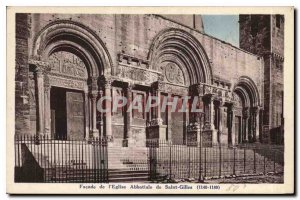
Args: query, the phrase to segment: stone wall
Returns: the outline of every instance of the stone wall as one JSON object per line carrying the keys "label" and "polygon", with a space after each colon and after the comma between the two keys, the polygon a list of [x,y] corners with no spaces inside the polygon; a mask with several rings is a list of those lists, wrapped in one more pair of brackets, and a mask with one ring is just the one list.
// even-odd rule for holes
{"label": "stone wall", "polygon": [[[30,37],[29,26],[30,15],[24,14],[16,14],[16,55],[15,62],[16,60],[15,73],[15,135],[24,134],[30,134],[30,115],[29,101],[28,78],[29,69],[28,60],[28,38]],[[8,67],[13,67],[12,65]]]}
{"label": "stone wall", "polygon": [[172,21],[168,20],[164,17],[156,15],[89,15],[45,14],[33,14],[32,19],[32,30],[31,45],[36,34],[44,27],[48,24],[60,20],[68,20],[80,23],[94,31],[104,43],[113,61],[114,67],[117,67],[118,53],[124,53],[136,57],[143,60],[147,60],[150,48],[156,36],[163,30],[170,28],[175,28],[183,30],[191,34],[197,39],[204,49],[211,63],[213,75],[223,78],[230,81],[235,84],[239,77],[244,75],[248,76],[256,83],[260,93],[263,82],[261,77],[263,68],[260,57],[233,46],[227,43],[195,30]]}
{"label": "stone wall", "polygon": [[260,55],[264,57],[264,100],[263,107],[264,111],[263,116],[263,125],[269,125],[271,129],[278,127],[282,124],[283,97],[283,79],[284,45],[284,16],[278,15],[240,15],[240,47],[250,52]]}
{"label": "stone wall", "polygon": [[[75,22],[79,24],[83,27],[90,30],[99,37],[105,46],[111,58],[114,69],[119,67],[118,55],[122,53],[142,60],[147,61],[149,57],[149,52],[154,41],[161,31],[170,28],[183,30],[192,35],[202,46],[210,63],[214,77],[218,79],[222,79],[230,82],[233,88],[240,76],[246,76],[253,80],[257,87],[262,101],[263,97],[263,61],[260,57],[233,46],[225,42],[212,37],[201,32],[157,15],[103,15],[81,14],[23,14],[17,17],[17,38],[16,91],[16,132],[28,132],[30,127],[30,133],[34,135],[36,128],[36,109],[35,96],[34,92],[30,95],[30,91],[35,87],[31,73],[29,77],[28,58],[32,55],[32,51],[35,40],[38,35],[43,28],[52,24],[62,22]],[[112,126],[116,132],[115,137],[120,143],[123,138],[124,125],[121,118],[113,116],[112,122],[117,124]],[[137,141],[141,141],[145,139],[145,134],[140,127],[145,127],[145,121],[136,124],[137,127],[132,130],[132,138]],[[31,100],[29,104],[24,104],[19,95],[22,91],[20,87],[21,83],[27,96],[31,95]],[[112,70],[113,73],[117,70]]]}

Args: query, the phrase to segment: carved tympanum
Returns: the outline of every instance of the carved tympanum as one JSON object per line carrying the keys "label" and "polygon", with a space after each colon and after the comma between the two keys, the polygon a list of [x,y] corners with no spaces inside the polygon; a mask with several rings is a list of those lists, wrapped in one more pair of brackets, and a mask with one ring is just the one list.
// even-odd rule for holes
{"label": "carved tympanum", "polygon": [[72,53],[65,51],[60,51],[52,54],[49,58],[49,63],[51,68],[51,72],[72,77],[84,78],[88,77],[86,68],[84,63],[79,57]]}
{"label": "carved tympanum", "polygon": [[168,82],[177,84],[184,85],[184,78],[182,70],[174,63],[169,63],[165,66],[164,70],[165,74],[165,76]]}

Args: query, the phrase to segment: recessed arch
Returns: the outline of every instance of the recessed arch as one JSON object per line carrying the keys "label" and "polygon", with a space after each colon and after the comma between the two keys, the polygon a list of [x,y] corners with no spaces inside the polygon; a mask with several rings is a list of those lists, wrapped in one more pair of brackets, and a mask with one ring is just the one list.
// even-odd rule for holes
{"label": "recessed arch", "polygon": [[112,60],[104,44],[98,36],[91,30],[87,27],[79,23],[67,20],[61,20],[50,23],[46,26],[34,37],[32,50],[31,55],[33,58],[37,58],[43,61],[47,61],[47,59],[55,49],[64,47],[63,45],[74,52],[78,52],[78,55],[88,63],[87,67],[89,68],[90,76],[97,77],[101,75],[111,75],[112,71],[111,70],[113,67]]}
{"label": "recessed arch", "polygon": [[260,100],[258,90],[253,80],[248,77],[244,76],[240,77],[237,83],[234,87],[233,91],[240,97],[245,107],[251,107],[260,106]]}
{"label": "recessed arch", "polygon": [[189,33],[183,30],[173,28],[169,28],[162,31],[157,35],[152,44],[148,55],[148,59],[150,63],[150,67],[154,70],[159,70],[161,63],[165,62],[165,57],[173,57],[174,60],[180,61],[181,65],[179,65],[182,71],[186,72],[184,75],[185,79],[189,81],[187,84],[188,85],[196,84],[201,82],[204,83],[212,84],[212,70],[210,65],[209,60],[202,46],[196,38]]}

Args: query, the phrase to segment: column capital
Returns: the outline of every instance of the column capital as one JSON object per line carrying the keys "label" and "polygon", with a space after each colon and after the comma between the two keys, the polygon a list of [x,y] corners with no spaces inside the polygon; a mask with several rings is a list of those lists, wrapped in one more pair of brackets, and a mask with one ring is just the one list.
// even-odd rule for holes
{"label": "column capital", "polygon": [[243,111],[243,118],[247,119],[249,116],[249,107],[244,107],[242,113]]}
{"label": "column capital", "polygon": [[98,77],[91,77],[90,80],[90,84],[91,90],[97,90],[98,88]]}
{"label": "column capital", "polygon": [[38,75],[48,74],[51,70],[51,67],[48,62],[41,61],[39,60],[29,59],[28,63],[32,65],[34,65],[34,67],[33,71]]}
{"label": "column capital", "polygon": [[253,106],[255,107],[251,107],[251,111],[256,114],[259,112],[260,108],[259,106]]}
{"label": "column capital", "polygon": [[135,86],[135,84],[128,82],[126,89],[128,91],[132,91]]}
{"label": "column capital", "polygon": [[92,100],[96,99],[98,95],[98,91],[94,90],[90,92],[90,97],[91,95]]}
{"label": "column capital", "polygon": [[101,83],[105,90],[106,89],[111,89],[113,81],[115,81],[110,77],[102,77],[101,79]]}
{"label": "column capital", "polygon": [[209,94],[205,94],[203,97],[203,100],[208,103],[211,103],[213,100],[214,102],[214,100],[216,96],[214,94],[210,93]]}
{"label": "column capital", "polygon": [[164,82],[160,81],[155,81],[157,82],[153,82],[151,86],[152,89],[158,91],[163,91],[164,90],[164,86],[165,86]]}
{"label": "column capital", "polygon": [[198,83],[198,84],[191,85],[189,88],[190,93],[196,96],[196,95],[199,96],[203,96],[205,92],[204,89],[204,85],[202,83]]}

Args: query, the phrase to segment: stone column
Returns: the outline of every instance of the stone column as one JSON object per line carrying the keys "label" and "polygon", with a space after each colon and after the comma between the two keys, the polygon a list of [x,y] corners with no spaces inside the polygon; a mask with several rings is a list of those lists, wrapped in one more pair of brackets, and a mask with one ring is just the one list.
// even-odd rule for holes
{"label": "stone column", "polygon": [[203,102],[205,103],[205,107],[207,110],[207,112],[205,112],[207,117],[206,117],[207,119],[204,126],[203,134],[203,138],[211,138],[210,140],[211,144],[209,145],[209,141],[204,141],[208,146],[213,146],[218,145],[217,130],[216,132],[213,119],[214,105],[214,96],[211,94],[206,94],[203,98]]}
{"label": "stone column", "polygon": [[227,121],[228,123],[228,114],[226,117],[226,112],[225,110],[227,106],[226,106],[224,101],[222,100],[220,100],[219,107],[219,137],[220,141],[218,141],[222,144],[228,145],[228,130],[226,124]]}
{"label": "stone column", "polygon": [[38,93],[37,99],[38,103],[38,127],[37,136],[43,136],[44,134],[44,79],[43,70],[41,67],[37,67],[35,70],[36,80],[36,82]]}
{"label": "stone column", "polygon": [[87,88],[84,92],[84,100],[85,116],[85,139],[88,140],[89,138],[90,127],[90,123],[88,122],[90,122],[89,118],[90,120],[89,113],[89,101]]}
{"label": "stone column", "polygon": [[199,102],[202,98],[201,94],[201,85],[193,85],[190,89],[191,103],[190,105],[191,107],[189,115],[189,123],[187,127],[187,145],[190,146],[197,146],[202,145],[201,137],[203,137],[200,134],[201,130],[201,126],[200,124],[201,122],[199,118],[201,118],[201,117],[200,113],[192,112],[192,106],[194,105],[194,101],[197,96]]}
{"label": "stone column", "polygon": [[255,142],[259,142],[259,117],[258,112],[259,114],[259,109],[260,108],[256,107],[251,108],[253,109],[253,121],[252,119],[253,125],[253,141]]}
{"label": "stone column", "polygon": [[[161,118],[161,112],[160,103],[159,104],[159,105],[153,109],[155,114],[153,119],[151,119],[147,126],[149,135],[149,139],[162,140],[166,140],[166,136],[167,132],[166,133],[167,126],[165,125],[163,125],[163,121]],[[161,91],[162,91],[164,86],[163,83],[164,82],[159,81],[152,83],[152,95],[157,97],[159,101],[160,102],[161,95]]]}
{"label": "stone column", "polygon": [[92,136],[98,138],[99,136],[99,130],[97,128],[97,106],[98,88],[98,78],[96,77],[91,77],[91,90],[90,94],[91,110],[90,109],[91,115],[91,120],[92,128],[91,133],[92,131]]}
{"label": "stone column", "polygon": [[229,124],[228,129],[228,134],[229,140],[227,141],[229,141],[228,145],[230,145],[235,146],[236,138],[237,137],[239,137],[235,135],[236,131],[235,130],[236,126],[235,128],[235,111],[233,103],[232,105],[231,103],[228,107],[228,120]]}
{"label": "stone column", "polygon": [[45,74],[44,77],[44,121],[45,119],[44,128],[44,134],[49,137],[51,136],[51,119],[50,96],[50,87],[49,78],[47,74]]}
{"label": "stone column", "polygon": [[133,111],[129,110],[132,100],[132,89],[134,85],[130,83],[128,83],[126,90],[127,105],[126,106],[125,121],[126,131],[124,133],[123,146],[126,147],[131,146],[128,144],[133,142],[131,142],[132,138],[132,130],[131,126],[132,122],[132,112]]}
{"label": "stone column", "polygon": [[243,110],[243,122],[244,120],[243,125],[243,142],[248,142],[248,136],[249,138],[248,133],[249,129],[248,126],[249,110],[248,106],[247,108],[246,106]]}
{"label": "stone column", "polygon": [[[105,117],[105,124],[106,136],[108,141],[111,142],[113,141],[112,129],[112,125],[111,104],[111,100],[107,99],[105,99],[105,103],[104,101],[106,112],[104,113]],[[107,97],[112,97],[111,93],[111,89],[112,81],[111,79],[105,79],[104,82],[104,95]]]}
{"label": "stone column", "polygon": [[92,91],[90,96],[91,100],[91,104],[92,110],[91,109],[92,115],[92,133],[93,137],[98,138],[99,136],[99,130],[97,128],[97,100],[98,92],[96,91]]}

